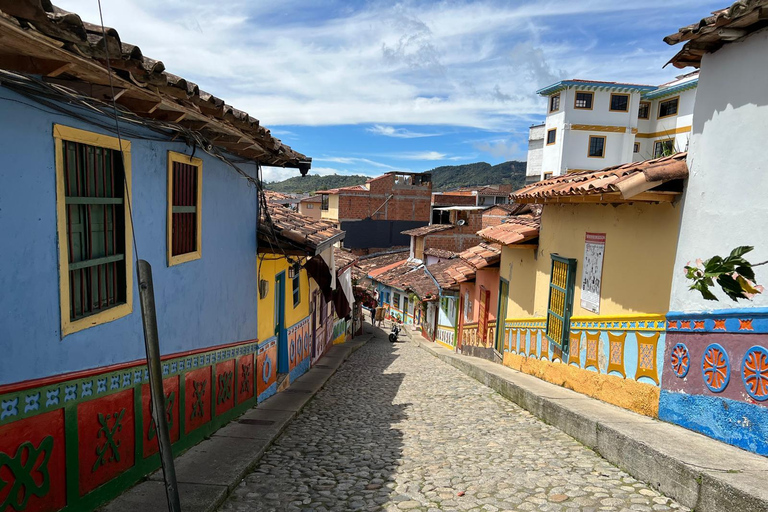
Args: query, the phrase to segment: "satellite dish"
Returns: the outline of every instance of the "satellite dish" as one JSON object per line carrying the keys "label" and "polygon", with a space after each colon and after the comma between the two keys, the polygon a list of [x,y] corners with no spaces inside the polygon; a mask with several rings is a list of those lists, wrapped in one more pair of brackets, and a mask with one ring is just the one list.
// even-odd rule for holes
{"label": "satellite dish", "polygon": [[461,219],[463,220],[458,220],[457,223],[458,226],[463,226],[467,224],[466,220],[465,220]]}

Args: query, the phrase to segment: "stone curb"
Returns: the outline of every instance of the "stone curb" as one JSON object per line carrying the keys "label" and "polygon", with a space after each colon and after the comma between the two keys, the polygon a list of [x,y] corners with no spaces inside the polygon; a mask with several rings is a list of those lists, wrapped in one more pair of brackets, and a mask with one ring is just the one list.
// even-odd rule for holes
{"label": "stone curb", "polygon": [[[175,459],[181,506],[183,512],[214,512],[221,506],[230,493],[257,464],[263,455],[287,426],[311,400],[350,355],[356,351],[376,335],[372,334],[364,339],[333,346],[309,371],[300,377],[288,388],[252,408],[214,433],[211,437],[196,445]],[[139,510],[166,510],[166,496],[162,473],[159,469],[144,480],[98,510],[102,512],[135,512]]]}
{"label": "stone curb", "polygon": [[622,409],[492,362],[455,353],[415,334],[410,339],[423,349],[514,402],[549,424],[560,429],[630,475],[697,512],[768,512],[768,487],[764,484],[768,473],[768,459],[685,429]]}

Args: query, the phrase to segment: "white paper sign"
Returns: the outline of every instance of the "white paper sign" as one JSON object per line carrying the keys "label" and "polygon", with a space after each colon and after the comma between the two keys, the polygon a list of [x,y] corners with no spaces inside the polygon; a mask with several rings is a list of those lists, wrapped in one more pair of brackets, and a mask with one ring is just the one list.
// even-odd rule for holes
{"label": "white paper sign", "polygon": [[586,233],[584,258],[583,263],[583,271],[581,287],[581,307],[599,315],[602,271],[606,237],[606,233],[590,233]]}

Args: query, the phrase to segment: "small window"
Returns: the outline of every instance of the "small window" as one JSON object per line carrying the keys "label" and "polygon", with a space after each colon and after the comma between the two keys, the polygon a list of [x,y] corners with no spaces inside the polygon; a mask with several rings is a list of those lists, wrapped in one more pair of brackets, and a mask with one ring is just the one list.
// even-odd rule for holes
{"label": "small window", "polygon": [[400,309],[401,297],[399,293],[394,291],[393,296],[393,301],[392,305],[397,309]]}
{"label": "small window", "polygon": [[549,112],[554,112],[559,111],[560,107],[560,94],[557,94],[550,97],[550,108]]}
{"label": "small window", "polygon": [[507,199],[506,196],[496,196],[496,201],[495,199],[496,204],[505,204]]}
{"label": "small window", "polygon": [[574,108],[579,109],[592,109],[593,105],[594,93],[590,92],[577,92],[576,94]]}
{"label": "small window", "polygon": [[640,151],[640,143],[636,142],[635,141],[633,152],[635,153],[639,153]]}
{"label": "small window", "polygon": [[552,145],[556,143],[556,134],[557,130],[556,129],[552,129],[547,131],[547,145]]}
{"label": "small window", "polygon": [[297,271],[292,279],[292,283],[293,303],[294,308],[298,306],[301,300],[300,285],[301,271]]}
{"label": "small window", "polygon": [[329,209],[329,195],[327,194],[322,194],[321,197],[321,210],[324,211],[328,211]]}
{"label": "small window", "polygon": [[589,141],[589,148],[588,157],[597,158],[603,158],[604,156],[606,136],[590,136]]}
{"label": "small window", "polygon": [[562,257],[552,253],[552,261],[547,312],[546,331],[546,337],[565,351],[569,338],[570,319],[572,311],[575,280],[576,260]]}
{"label": "small window", "polygon": [[312,203],[307,203],[306,206],[307,209],[313,209],[314,207]]}
{"label": "small window", "polygon": [[168,152],[168,265],[170,266],[201,258],[201,228],[202,176],[202,160],[179,153]]}
{"label": "small window", "polygon": [[638,118],[647,120],[650,116],[650,109],[651,103],[649,102],[644,101],[640,103],[640,104],[638,112]]}
{"label": "small window", "polygon": [[674,139],[670,139],[668,140],[662,140],[654,142],[654,158],[660,158],[666,156],[670,156],[674,154]]}
{"label": "small window", "polygon": [[659,110],[658,117],[659,119],[672,116],[677,115],[678,112],[679,98],[676,97],[659,103]]}
{"label": "small window", "polygon": [[617,112],[628,112],[630,96],[627,94],[611,94],[610,110]]}
{"label": "small window", "polygon": [[131,183],[130,167],[131,163],[130,142],[122,141],[122,156],[120,142],[115,138],[59,125],[54,125],[56,163],[60,281],[61,337],[132,313],[132,279],[131,230],[126,195]]}

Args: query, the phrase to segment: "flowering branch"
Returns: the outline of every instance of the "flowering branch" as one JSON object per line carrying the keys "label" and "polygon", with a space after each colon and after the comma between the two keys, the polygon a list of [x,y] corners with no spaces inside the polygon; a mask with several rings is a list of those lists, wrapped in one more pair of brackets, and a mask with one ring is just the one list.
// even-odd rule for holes
{"label": "flowering branch", "polygon": [[696,260],[696,266],[685,265],[686,277],[694,282],[689,289],[699,291],[705,300],[719,300],[710,289],[716,282],[725,293],[734,301],[741,299],[751,300],[754,296],[763,292],[765,287],[756,284],[753,267],[768,264],[768,261],[753,265],[743,258],[743,255],[753,250],[752,246],[743,246],[735,248],[726,259],[716,255],[706,261]]}

